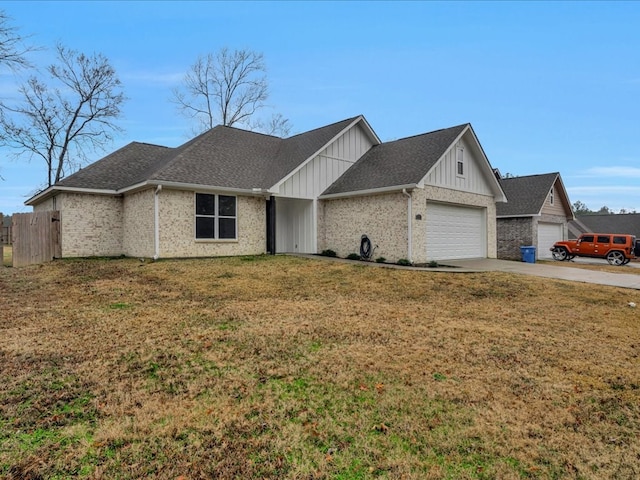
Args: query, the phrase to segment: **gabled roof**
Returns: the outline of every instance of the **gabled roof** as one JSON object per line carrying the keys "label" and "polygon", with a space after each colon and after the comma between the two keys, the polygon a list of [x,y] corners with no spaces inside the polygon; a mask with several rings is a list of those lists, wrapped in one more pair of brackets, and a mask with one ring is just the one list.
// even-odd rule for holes
{"label": "gabled roof", "polygon": [[28,205],[45,198],[55,190],[73,190],[99,192],[114,194],[141,184],[171,184],[242,190],[267,190],[351,125],[364,117],[357,116],[284,139],[276,137],[225,126],[218,126],[176,148],[171,148],[135,142],[124,147],[64,179],[28,200]]}
{"label": "gabled roof", "polygon": [[353,165],[324,192],[322,196],[351,192],[376,190],[389,187],[415,185],[419,183],[469,124],[464,124],[449,128],[380,144],[373,147]]}
{"label": "gabled roof", "polygon": [[338,134],[354,121],[355,117],[284,139],[230,127],[218,126],[179,148],[168,163],[157,170],[148,180],[163,181],[194,185],[201,185],[248,190],[256,188],[268,189]]}
{"label": "gabled roof", "polygon": [[576,222],[570,222],[570,232],[578,235],[581,233],[591,232],[600,233],[611,233],[630,234],[640,238],[640,213],[634,213],[632,214],[597,214],[576,216]]}
{"label": "gabled roof", "polygon": [[427,175],[453,146],[458,139],[467,136],[476,150],[481,163],[480,167],[491,186],[497,202],[507,201],[470,123],[456,126],[380,144],[374,146],[331,185],[325,190],[320,198],[332,198],[399,190],[405,188],[409,189],[422,186]]}
{"label": "gabled roof", "polygon": [[570,204],[565,190],[558,172],[553,173],[505,178],[500,179],[501,185],[507,197],[508,203],[497,204],[496,209],[496,213],[497,217],[533,216],[540,215],[550,191],[557,182],[558,182],[563,204],[570,209]]}

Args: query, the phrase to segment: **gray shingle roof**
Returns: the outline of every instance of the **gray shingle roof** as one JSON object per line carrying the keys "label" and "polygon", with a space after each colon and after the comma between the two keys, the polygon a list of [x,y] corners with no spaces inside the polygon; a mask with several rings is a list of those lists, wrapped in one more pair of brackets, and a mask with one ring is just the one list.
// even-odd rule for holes
{"label": "gray shingle roof", "polygon": [[[603,214],[585,215],[577,216],[576,220],[586,227],[588,232],[599,233],[611,233],[630,234],[640,238],[640,213],[633,214]],[[584,228],[578,228],[576,230],[583,232]],[[576,222],[569,222],[572,224]]]}
{"label": "gray shingle roof", "polygon": [[148,176],[173,149],[144,143],[132,142],[98,161],[89,165],[57,183],[56,186],[73,187],[106,190],[115,190],[144,181]]}
{"label": "gray shingle roof", "polygon": [[353,165],[325,191],[323,195],[346,193],[419,183],[442,156],[455,140],[469,124],[464,124],[453,127],[385,143],[374,146]]}
{"label": "gray shingle roof", "polygon": [[281,140],[279,138],[224,126],[217,126],[175,150],[168,163],[161,165],[149,176],[148,180],[162,181],[231,188],[246,189],[262,187],[267,165],[273,162]]}
{"label": "gray shingle roof", "polygon": [[496,203],[496,212],[497,216],[519,216],[536,215],[540,213],[550,191],[559,175],[559,172],[544,174],[500,179],[500,183],[509,203]]}
{"label": "gray shingle roof", "polygon": [[354,117],[285,139],[224,126],[218,126],[176,148],[171,148],[134,142],[122,148],[59,182],[56,186],[96,189],[119,190],[146,181],[162,181],[198,185],[241,189],[270,188],[326,144],[359,117]]}

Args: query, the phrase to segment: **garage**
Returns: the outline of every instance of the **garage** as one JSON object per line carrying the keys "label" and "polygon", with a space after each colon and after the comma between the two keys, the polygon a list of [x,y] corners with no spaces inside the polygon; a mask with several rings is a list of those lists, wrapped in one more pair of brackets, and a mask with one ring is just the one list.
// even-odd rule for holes
{"label": "garage", "polygon": [[486,210],[482,208],[474,208],[465,206],[427,202],[426,224],[427,232],[426,237],[427,261],[437,260],[475,258],[485,258],[487,250],[486,241]]}
{"label": "garage", "polygon": [[563,224],[553,223],[546,223],[540,222],[538,225],[538,239],[537,258],[544,259],[552,259],[550,248],[556,241],[563,240],[563,233],[564,229]]}

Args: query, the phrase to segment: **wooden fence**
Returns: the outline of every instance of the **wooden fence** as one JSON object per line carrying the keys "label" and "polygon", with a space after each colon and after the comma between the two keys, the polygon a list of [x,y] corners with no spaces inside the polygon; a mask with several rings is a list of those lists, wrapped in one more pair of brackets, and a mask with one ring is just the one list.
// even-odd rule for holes
{"label": "wooden fence", "polygon": [[60,228],[60,211],[45,211],[21,214],[14,214],[12,218],[13,248],[12,256],[13,266],[17,267],[47,262],[61,257]]}

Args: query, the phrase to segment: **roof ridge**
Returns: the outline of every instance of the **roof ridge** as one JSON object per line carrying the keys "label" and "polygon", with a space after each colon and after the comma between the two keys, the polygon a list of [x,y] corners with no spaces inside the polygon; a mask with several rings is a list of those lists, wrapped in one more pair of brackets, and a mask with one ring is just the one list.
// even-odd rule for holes
{"label": "roof ridge", "polygon": [[170,147],[163,145],[147,142],[143,142],[134,140],[130,142],[127,145],[133,144],[146,145],[150,146],[155,147],[170,149],[177,148],[175,147]]}
{"label": "roof ridge", "polygon": [[426,132],[421,133],[384,142],[383,141],[381,145],[415,138],[433,134],[446,131],[448,130],[452,130],[463,127],[470,126],[470,123],[465,123],[461,124],[432,131]]}
{"label": "roof ridge", "polygon": [[359,118],[364,116],[362,115],[358,115],[353,117],[348,118],[325,125],[301,132],[297,134],[283,139],[284,140],[288,140],[293,139],[302,135],[305,135],[313,132],[319,130],[334,126],[341,123],[347,122],[351,122]]}
{"label": "roof ridge", "polygon": [[537,177],[553,175],[557,176],[561,174],[558,172],[550,172],[548,173],[535,174],[525,175],[519,175],[508,177],[504,177],[500,179],[502,180],[524,179],[526,178]]}
{"label": "roof ridge", "polygon": [[217,128],[219,127],[236,130],[237,131],[249,133],[268,137],[273,138],[280,139],[284,139],[275,135],[267,134],[262,132],[231,126],[219,124],[212,128]]}
{"label": "roof ridge", "polygon": [[[148,176],[148,179],[153,179],[165,169],[181,159],[188,151],[196,146],[198,142],[215,131],[227,129],[250,134],[261,135],[259,133],[219,124],[214,127],[207,130],[198,135],[179,146],[173,149],[173,155],[167,155],[167,157],[158,161],[153,170]],[[267,136],[273,138],[278,139],[279,137]]]}

